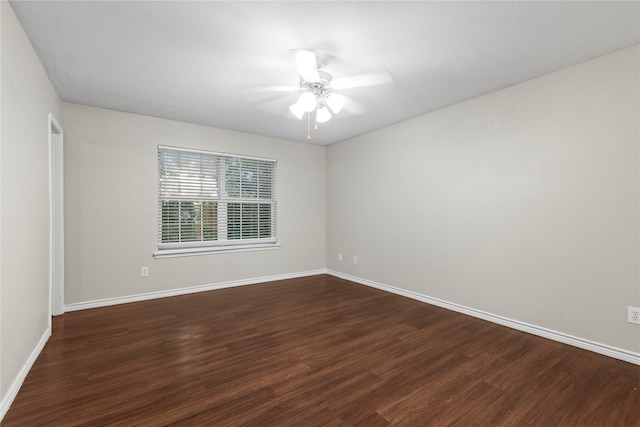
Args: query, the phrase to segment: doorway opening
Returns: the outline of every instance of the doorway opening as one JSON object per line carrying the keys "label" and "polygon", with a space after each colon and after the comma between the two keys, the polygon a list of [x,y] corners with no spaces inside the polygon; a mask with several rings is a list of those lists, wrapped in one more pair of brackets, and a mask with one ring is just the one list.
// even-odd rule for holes
{"label": "doorway opening", "polygon": [[49,285],[50,311],[49,322],[51,322],[51,316],[63,314],[64,310],[64,200],[63,187],[64,183],[63,140],[63,129],[51,113],[48,117],[49,123],[49,247]]}

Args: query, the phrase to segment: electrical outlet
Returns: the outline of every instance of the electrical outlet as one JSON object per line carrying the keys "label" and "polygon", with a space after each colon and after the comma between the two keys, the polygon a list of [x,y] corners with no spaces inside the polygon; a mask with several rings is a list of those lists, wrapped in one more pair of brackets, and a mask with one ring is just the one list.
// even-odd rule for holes
{"label": "electrical outlet", "polygon": [[353,256],[353,264],[358,264],[358,258],[357,256]]}
{"label": "electrical outlet", "polygon": [[340,253],[338,255],[338,261],[343,261],[343,255],[344,254]]}
{"label": "electrical outlet", "polygon": [[140,274],[141,277],[148,277],[149,275],[149,268],[145,266],[143,267],[141,267]]}
{"label": "electrical outlet", "polygon": [[640,326],[640,308],[629,306],[628,309],[628,322],[630,323],[639,324]]}

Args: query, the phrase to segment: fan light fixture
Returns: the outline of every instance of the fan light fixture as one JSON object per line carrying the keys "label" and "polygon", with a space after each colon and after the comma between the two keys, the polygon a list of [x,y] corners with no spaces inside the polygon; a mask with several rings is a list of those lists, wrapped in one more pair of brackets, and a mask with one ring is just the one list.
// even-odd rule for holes
{"label": "fan light fixture", "polygon": [[319,123],[323,123],[329,120],[332,116],[327,107],[326,107],[322,105],[320,106],[319,106],[316,112],[316,121]]}
{"label": "fan light fixture", "polygon": [[293,115],[300,121],[307,112],[307,127],[308,131],[307,140],[310,141],[311,137],[310,129],[312,120],[314,124],[314,130],[318,131],[318,123],[323,123],[330,120],[332,116],[339,113],[343,109],[345,102],[349,102],[349,114],[362,114],[355,112],[357,105],[352,100],[340,94],[334,92],[334,90],[340,90],[393,84],[393,77],[386,71],[370,73],[347,77],[341,77],[335,80],[329,73],[320,69],[321,65],[315,53],[307,50],[296,50],[296,65],[299,77],[299,86],[291,88],[297,90],[300,95],[296,103],[289,107]]}
{"label": "fan light fixture", "polygon": [[327,97],[327,104],[329,107],[334,113],[335,114],[339,113],[342,109],[344,105],[344,98],[342,95],[338,94],[329,94],[331,95]]}
{"label": "fan light fixture", "polygon": [[302,118],[305,112],[311,112],[316,109],[317,105],[316,99],[313,93],[309,92],[304,92],[306,93],[302,93],[300,97],[296,103],[290,106],[290,109],[297,118],[300,119]]}
{"label": "fan light fixture", "polygon": [[[312,68],[314,72],[305,72],[300,78],[300,89],[302,92],[297,102],[289,107],[294,116],[300,120],[308,113],[308,129],[310,125],[312,113],[315,124],[314,129],[317,130],[317,123],[324,123],[331,119],[332,115],[340,112],[344,104],[344,98],[342,95],[333,93],[331,86],[332,77],[329,73],[310,67],[306,68]],[[307,140],[311,140],[310,131],[308,133]],[[311,77],[314,80],[306,80]]]}

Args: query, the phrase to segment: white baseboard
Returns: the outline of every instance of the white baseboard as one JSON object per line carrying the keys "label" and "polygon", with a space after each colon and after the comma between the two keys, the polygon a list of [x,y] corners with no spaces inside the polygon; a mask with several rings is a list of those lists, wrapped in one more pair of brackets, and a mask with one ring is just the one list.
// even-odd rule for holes
{"label": "white baseboard", "polygon": [[64,306],[64,311],[67,312],[115,305],[148,300],[208,291],[232,287],[242,286],[281,280],[311,276],[328,273],[326,269],[316,270],[263,277],[231,281],[212,284],[201,285],[183,288],[134,295],[122,297],[110,298],[69,304]]}
{"label": "white baseboard", "polygon": [[42,337],[23,366],[18,375],[13,382],[5,396],[2,399],[0,406],[0,423],[8,411],[33,365],[43,349],[51,335],[51,327],[47,327]]}
{"label": "white baseboard", "polygon": [[606,345],[545,328],[464,306],[391,286],[334,271],[328,269],[327,274],[361,284],[430,304],[485,320],[511,328],[580,348],[638,365],[640,365],[640,354],[630,351]]}

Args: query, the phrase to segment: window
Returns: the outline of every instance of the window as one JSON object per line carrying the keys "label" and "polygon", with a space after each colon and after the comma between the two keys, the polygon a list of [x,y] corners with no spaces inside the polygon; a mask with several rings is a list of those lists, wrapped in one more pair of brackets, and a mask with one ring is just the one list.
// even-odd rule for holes
{"label": "window", "polygon": [[221,250],[276,247],[276,235],[275,160],[159,146],[158,151],[159,192],[158,199],[158,251],[155,256],[183,254]]}

